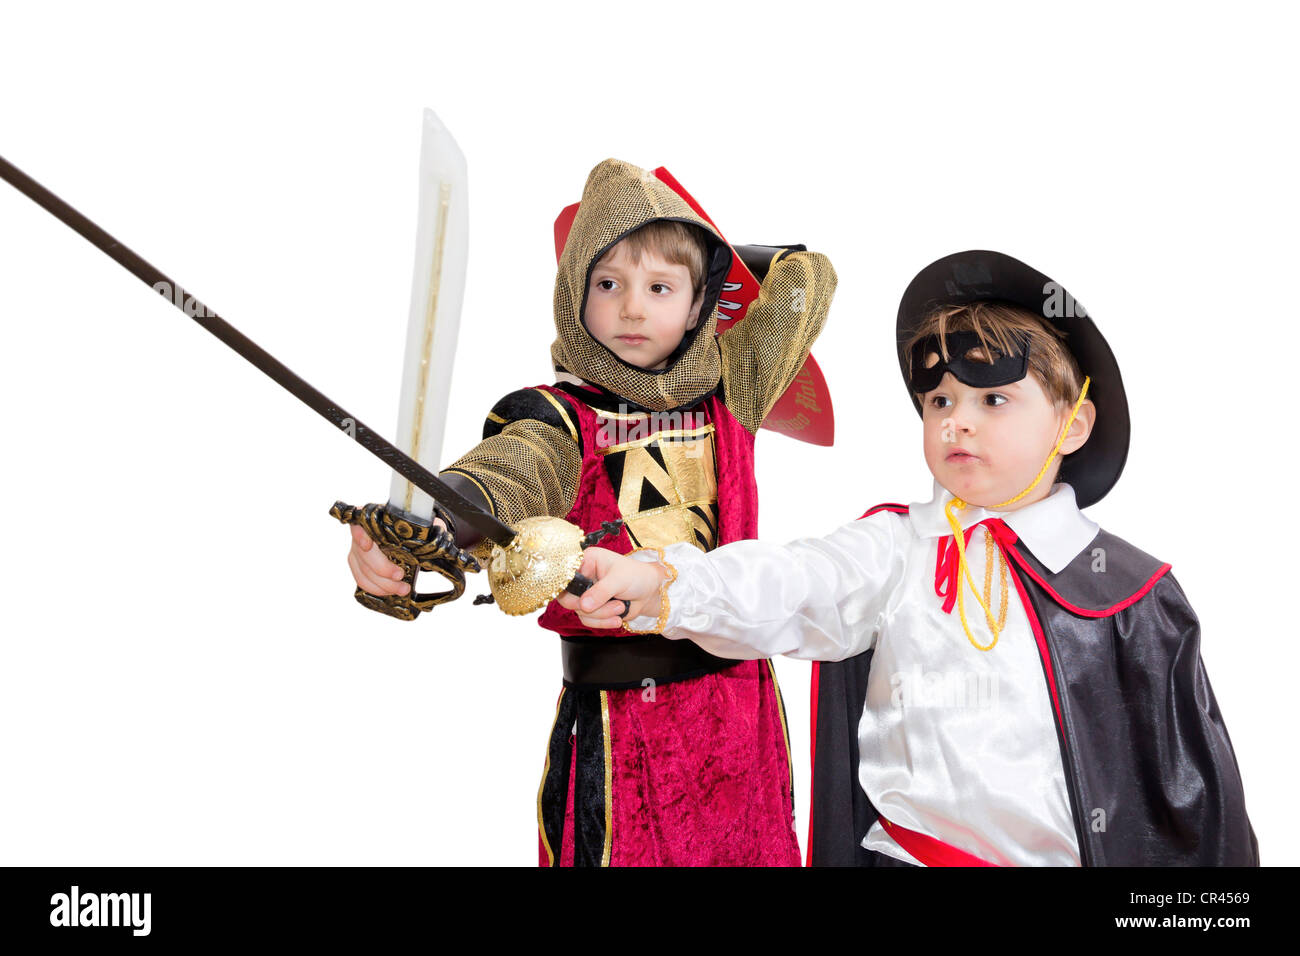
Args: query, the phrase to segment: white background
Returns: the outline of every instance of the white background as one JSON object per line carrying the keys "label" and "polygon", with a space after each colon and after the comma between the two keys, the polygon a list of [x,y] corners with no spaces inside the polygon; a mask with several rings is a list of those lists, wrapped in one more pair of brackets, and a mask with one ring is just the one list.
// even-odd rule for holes
{"label": "white background", "polygon": [[[657,4],[388,5],[44,6],[6,8],[0,40],[0,152],[180,282],[366,423],[393,433],[412,264],[421,108],[434,107],[460,141],[471,168],[471,263],[447,438],[447,460],[476,441],[485,411],[506,391],[550,380],[552,220],[604,157],[670,167],[735,242],[803,241],[832,257],[841,279],[830,323],[815,350],[834,392],[839,441],[825,450],[762,432],[757,450],[764,538],[824,533],[878,502],[929,497],[918,422],[899,379],[891,342],[898,297],[914,273],[940,255],[972,247],[1001,249],[1053,275],[1086,305],[1120,358],[1135,424],[1127,472],[1092,517],[1172,565],[1203,621],[1203,655],[1235,746],[1264,863],[1300,863],[1286,796],[1296,791],[1293,683],[1297,662],[1294,329],[1296,314],[1295,20],[1279,7],[993,4],[856,6],[818,3]],[[386,470],[54,218],[6,186],[0,189],[0,315],[3,319],[3,632],[0,665],[0,862],[22,864],[535,863],[535,796],[560,680],[557,641],[534,625],[463,601],[406,625],[354,604],[345,529],[326,515],[332,502],[385,500]],[[808,665],[780,660],[797,768],[800,841],[807,835]]]}

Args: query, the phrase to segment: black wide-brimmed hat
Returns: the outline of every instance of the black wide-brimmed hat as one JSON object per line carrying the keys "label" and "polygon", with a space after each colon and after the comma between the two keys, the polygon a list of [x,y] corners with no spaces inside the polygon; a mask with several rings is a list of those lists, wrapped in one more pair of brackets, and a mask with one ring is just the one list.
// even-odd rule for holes
{"label": "black wide-brimmed hat", "polygon": [[938,307],[989,299],[1014,304],[1040,317],[1065,333],[1064,343],[1090,381],[1088,397],[1096,406],[1096,422],[1089,440],[1074,453],[1063,457],[1058,480],[1068,482],[1073,488],[1080,508],[1096,503],[1108,493],[1118,479],[1126,461],[1130,437],[1129,411],[1119,368],[1110,347],[1082,306],[1058,283],[1017,259],[994,251],[975,250],[948,255],[920,271],[903,294],[897,319],[897,349],[902,375],[918,412],[922,410],[910,384],[911,358],[903,348],[928,314]]}

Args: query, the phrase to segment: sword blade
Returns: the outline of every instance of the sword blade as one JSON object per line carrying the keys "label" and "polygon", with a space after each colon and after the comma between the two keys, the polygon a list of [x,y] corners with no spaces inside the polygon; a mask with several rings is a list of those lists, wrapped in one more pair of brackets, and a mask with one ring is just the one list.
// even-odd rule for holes
{"label": "sword blade", "polygon": [[[455,139],[433,111],[426,109],[423,116],[415,261],[396,440],[400,448],[418,462],[436,468],[441,460],[445,420],[466,277],[468,246],[468,197],[466,160]],[[414,520],[428,525],[434,502],[400,476],[393,475],[388,505]]]}
{"label": "sword blade", "polygon": [[437,477],[288,368],[170,278],[53,193],[0,156],[0,178],[59,219],[161,295],[303,403],[350,436],[395,471],[432,496],[460,522],[499,544],[506,545],[515,537],[513,529],[457,493]]}

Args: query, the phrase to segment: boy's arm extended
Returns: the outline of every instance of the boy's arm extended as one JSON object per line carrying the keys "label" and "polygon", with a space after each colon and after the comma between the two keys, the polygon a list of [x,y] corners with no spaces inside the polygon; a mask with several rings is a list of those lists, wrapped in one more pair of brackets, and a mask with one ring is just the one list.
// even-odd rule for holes
{"label": "boy's arm extended", "polygon": [[728,409],[751,433],[756,432],[773,406],[795,379],[825,322],[838,280],[829,258],[814,252],[782,251],[771,265],[761,285],[759,296],[750,306],[744,318],[718,337],[722,360],[723,391]]}
{"label": "boy's arm extended", "polygon": [[[582,464],[581,440],[571,411],[558,399],[539,389],[531,388],[513,392],[497,403],[487,417],[481,442],[439,474],[441,478],[463,495],[481,505],[508,525],[526,517],[543,515],[564,516],[571,510],[576,499]],[[492,542],[483,540],[467,529],[460,531],[453,529],[458,545],[483,560],[490,553]]]}
{"label": "boy's arm extended", "polygon": [[[440,474],[440,478],[463,496],[509,524],[533,515],[566,516],[575,502],[582,461],[581,439],[574,424],[571,410],[559,399],[537,389],[524,389],[504,397],[488,415],[481,442]],[[348,564],[357,586],[375,596],[409,593],[401,567],[389,560],[372,542],[362,527],[352,526]],[[484,562],[490,554],[492,544],[465,528],[459,533],[450,527],[458,545]],[[443,527],[441,520],[434,518],[435,526]]]}
{"label": "boy's arm extended", "polygon": [[[898,517],[886,514],[855,521],[822,538],[804,538],[782,545],[755,540],[738,541],[706,553],[687,543],[664,548],[664,561],[678,574],[665,591],[670,609],[661,633],[672,639],[690,639],[715,656],[742,660],[783,654],[799,658],[832,661],[850,657],[873,647],[876,629],[890,592],[901,578],[903,550],[895,540]],[[620,614],[624,597],[634,599],[633,612],[643,615],[628,621],[628,628],[641,631],[655,629],[661,609],[656,591],[660,580],[658,570],[646,581],[647,563],[657,563],[655,551],[640,551],[627,558],[590,548],[582,572],[599,579],[580,604],[593,613]],[[579,605],[573,595],[560,595],[560,604],[577,609]]]}

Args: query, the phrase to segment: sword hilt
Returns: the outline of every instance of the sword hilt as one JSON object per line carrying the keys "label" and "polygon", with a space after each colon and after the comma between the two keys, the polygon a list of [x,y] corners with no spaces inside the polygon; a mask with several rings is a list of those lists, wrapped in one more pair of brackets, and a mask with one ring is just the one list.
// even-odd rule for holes
{"label": "sword hilt", "polygon": [[[359,603],[372,610],[403,620],[413,620],[422,612],[459,598],[465,590],[464,571],[480,571],[478,561],[457,546],[450,534],[432,526],[421,525],[390,513],[385,505],[369,504],[361,508],[336,501],[329,514],[343,523],[359,525],[380,548],[383,554],[402,569],[404,582],[408,584],[408,593],[400,595],[373,595],[358,586],[354,596]],[[438,572],[452,584],[451,589],[442,592],[417,593],[414,586],[420,570]]]}
{"label": "sword hilt", "polygon": [[[476,559],[457,547],[450,532],[420,524],[390,512],[385,505],[369,504],[361,508],[337,501],[329,513],[342,523],[360,525],[388,559],[400,567],[409,589],[406,595],[373,595],[358,586],[354,596],[366,608],[405,620],[413,620],[419,613],[460,597],[465,588],[464,572],[481,570]],[[511,614],[530,613],[555,595],[556,589],[565,579],[551,577],[549,586],[536,576],[549,577],[555,564],[575,569],[581,563],[581,551],[622,530],[623,520],[603,522],[597,530],[584,536],[580,529],[559,518],[524,518],[521,527],[540,521],[541,535],[526,536],[527,544],[518,535],[504,550],[499,546],[494,549],[493,570],[488,572],[493,595],[476,597],[474,604],[496,603],[497,590],[505,588],[507,601],[501,608]],[[439,572],[453,584],[449,591],[433,594],[414,592],[416,576],[419,570]],[[575,572],[562,589],[579,596],[596,582]],[[499,555],[505,566],[496,566]]]}
{"label": "sword hilt", "polygon": [[575,575],[573,579],[567,587],[565,591],[579,597],[594,585],[595,581],[579,573]]}
{"label": "sword hilt", "polygon": [[[605,538],[619,535],[625,521],[621,519],[603,522],[599,528],[583,537],[581,544],[583,550],[597,544]],[[595,584],[594,580],[578,572],[566,588],[567,592],[579,597]]]}

